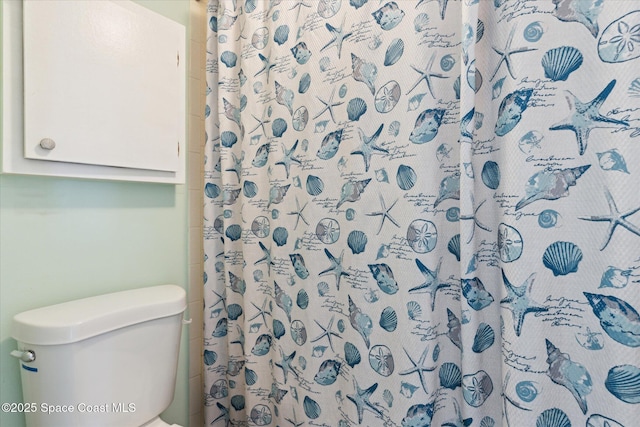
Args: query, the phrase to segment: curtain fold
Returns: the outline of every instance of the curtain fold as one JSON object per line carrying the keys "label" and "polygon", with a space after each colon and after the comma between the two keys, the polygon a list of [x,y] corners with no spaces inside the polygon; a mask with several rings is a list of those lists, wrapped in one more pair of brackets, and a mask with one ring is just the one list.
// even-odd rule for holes
{"label": "curtain fold", "polygon": [[640,196],[638,174],[640,155],[640,4],[633,0],[430,0],[408,1],[348,0],[210,0],[208,10],[204,233],[204,337],[205,412],[207,425],[446,426],[629,427],[640,417]]}

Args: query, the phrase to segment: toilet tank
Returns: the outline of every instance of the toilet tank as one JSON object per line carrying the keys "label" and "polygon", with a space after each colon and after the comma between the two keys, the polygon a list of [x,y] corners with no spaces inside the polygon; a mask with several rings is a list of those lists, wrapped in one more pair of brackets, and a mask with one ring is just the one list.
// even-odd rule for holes
{"label": "toilet tank", "polygon": [[19,361],[27,426],[54,426],[137,427],[155,418],[168,407],[173,398],[177,369],[183,313],[186,307],[185,291],[176,285],[163,285],[114,293],[72,301],[19,313],[13,319],[12,336],[18,343],[18,350],[34,352],[35,361]]}

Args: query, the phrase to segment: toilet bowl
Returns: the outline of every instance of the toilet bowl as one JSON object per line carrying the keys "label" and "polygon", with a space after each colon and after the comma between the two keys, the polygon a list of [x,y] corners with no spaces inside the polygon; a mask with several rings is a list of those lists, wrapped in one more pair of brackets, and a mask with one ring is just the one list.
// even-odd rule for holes
{"label": "toilet bowl", "polygon": [[27,426],[40,427],[86,427],[167,427],[171,425],[160,419],[160,415],[170,405],[174,394],[184,310],[186,309],[186,296],[183,288],[173,285],[163,285],[97,296],[27,311],[14,316],[11,335],[17,341],[18,349],[10,353],[19,359],[24,402],[35,403],[39,410],[25,414]]}

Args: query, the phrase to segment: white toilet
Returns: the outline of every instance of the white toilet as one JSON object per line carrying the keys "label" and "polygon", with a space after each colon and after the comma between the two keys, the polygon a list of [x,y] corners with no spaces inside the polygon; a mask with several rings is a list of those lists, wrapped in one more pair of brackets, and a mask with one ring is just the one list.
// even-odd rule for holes
{"label": "white toilet", "polygon": [[171,403],[174,393],[183,317],[186,306],[185,290],[175,285],[164,285],[108,294],[64,303],[23,312],[13,317],[12,336],[18,343],[18,349],[10,354],[19,358],[24,402],[29,406],[25,412],[27,426],[40,427],[155,427],[170,426],[158,417]]}

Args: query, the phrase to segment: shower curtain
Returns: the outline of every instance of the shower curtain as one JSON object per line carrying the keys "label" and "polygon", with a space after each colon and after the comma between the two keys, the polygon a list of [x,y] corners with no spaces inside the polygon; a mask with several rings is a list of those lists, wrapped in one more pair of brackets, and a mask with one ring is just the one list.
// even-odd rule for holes
{"label": "shower curtain", "polygon": [[205,424],[216,426],[480,426],[595,427],[636,426],[640,417],[640,26],[640,2],[633,0],[211,0],[208,7],[207,80],[204,210]]}

